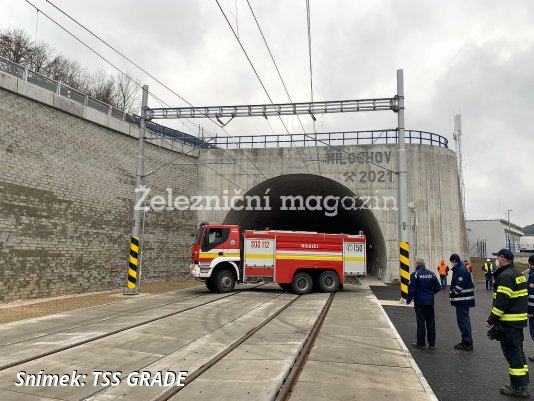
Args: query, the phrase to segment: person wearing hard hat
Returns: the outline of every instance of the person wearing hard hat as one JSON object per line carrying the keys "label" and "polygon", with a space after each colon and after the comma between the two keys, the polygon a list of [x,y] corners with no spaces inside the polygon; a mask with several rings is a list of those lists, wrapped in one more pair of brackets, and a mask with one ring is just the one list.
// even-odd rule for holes
{"label": "person wearing hard hat", "polygon": [[486,290],[492,290],[493,288],[493,264],[492,264],[490,259],[488,258],[485,263],[482,267],[481,269],[483,270],[485,274],[486,286]]}

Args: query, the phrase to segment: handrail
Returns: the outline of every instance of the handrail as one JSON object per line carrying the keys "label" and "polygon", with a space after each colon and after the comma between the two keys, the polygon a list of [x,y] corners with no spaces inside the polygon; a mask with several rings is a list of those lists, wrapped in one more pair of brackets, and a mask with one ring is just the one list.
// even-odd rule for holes
{"label": "handrail", "polygon": [[[357,145],[396,144],[398,140],[398,133],[396,129],[389,129],[387,130],[347,131],[327,132],[303,134],[294,134],[284,135],[280,134],[268,135],[255,135],[235,136],[231,139],[227,136],[215,136],[211,143],[215,147],[227,149],[256,148],[271,148],[301,146],[334,146]],[[448,148],[448,139],[440,135],[426,131],[416,130],[405,130],[405,139],[407,144],[424,144]]]}
{"label": "handrail", "polygon": [[[150,122],[146,128],[156,135],[196,147],[205,148],[222,148],[226,149],[257,148],[291,147],[296,146],[334,146],[388,144],[396,144],[398,139],[397,129],[357,131],[344,131],[317,133],[280,135],[251,135],[227,137],[217,135],[207,143],[204,139]],[[56,81],[0,56],[0,70],[28,82],[67,98],[85,106],[102,112],[113,118],[132,123],[138,124],[136,117],[66,85],[60,82]],[[448,139],[435,133],[417,130],[405,130],[406,144],[425,144],[448,148]]]}

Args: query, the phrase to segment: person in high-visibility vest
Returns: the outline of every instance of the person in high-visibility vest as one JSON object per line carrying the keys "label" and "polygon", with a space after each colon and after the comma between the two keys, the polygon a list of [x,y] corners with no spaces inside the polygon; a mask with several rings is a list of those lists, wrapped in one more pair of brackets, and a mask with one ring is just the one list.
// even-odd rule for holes
{"label": "person in high-visibility vest", "polygon": [[442,259],[437,267],[439,276],[440,276],[440,280],[441,288],[444,289],[447,287],[447,276],[449,271],[449,267],[448,266],[445,262],[446,261]]}
{"label": "person in high-visibility vest", "polygon": [[529,382],[528,364],[523,349],[524,334],[522,329],[527,326],[528,318],[528,287],[526,277],[516,269],[513,262],[514,256],[510,250],[504,248],[492,255],[497,256],[495,263],[496,269],[494,273],[495,281],[493,292],[493,302],[490,314],[485,325],[491,330],[498,322],[502,327],[502,333],[499,339],[504,356],[509,365],[508,371],[510,380],[510,385],[504,385],[500,390],[501,394],[524,398],[529,398],[528,388]]}
{"label": "person in high-visibility vest", "polygon": [[475,306],[475,290],[471,274],[467,270],[464,264],[461,260],[459,254],[452,254],[448,260],[453,264],[452,271],[453,273],[450,286],[450,304],[456,308],[457,325],[461,333],[462,341],[454,346],[454,349],[468,351],[473,350],[473,340],[471,322],[469,314],[469,309]]}
{"label": "person in high-visibility vest", "polygon": [[[529,266],[529,274],[527,282],[528,286],[528,315],[529,329],[531,337],[534,341],[534,255],[530,255],[528,260]],[[534,362],[534,357],[527,357],[532,362]]]}
{"label": "person in high-visibility vest", "polygon": [[472,272],[472,268],[470,262],[468,260],[464,260],[464,263],[467,269],[471,274]]}
{"label": "person in high-visibility vest", "polygon": [[493,264],[492,264],[490,259],[488,258],[485,264],[481,268],[485,273],[486,286],[486,290],[492,290],[493,288]]}

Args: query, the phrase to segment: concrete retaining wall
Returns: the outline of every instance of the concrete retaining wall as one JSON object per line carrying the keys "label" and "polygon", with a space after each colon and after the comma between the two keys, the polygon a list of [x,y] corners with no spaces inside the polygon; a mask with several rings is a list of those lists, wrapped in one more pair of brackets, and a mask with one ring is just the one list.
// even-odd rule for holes
{"label": "concrete retaining wall", "polygon": [[[300,157],[295,148],[245,150],[247,158],[240,149],[231,151],[232,157],[238,160],[248,175],[235,165],[227,163],[229,159],[221,150],[202,150],[200,156],[200,161],[218,167],[218,172],[229,179],[225,181],[205,167],[199,165],[199,188],[202,195],[222,195],[225,190],[231,195],[239,186],[243,195],[267,179],[307,173],[301,158],[309,161],[309,174],[317,174],[343,185],[351,193],[370,197],[371,210],[377,221],[385,243],[385,252],[378,252],[379,258],[371,261],[375,274],[381,267],[384,280],[390,282],[399,278],[398,212],[389,200],[386,208],[383,201],[384,197],[397,198],[397,145],[363,145],[342,147],[351,156],[327,147],[300,149]],[[411,258],[418,256],[423,258],[434,271],[442,258],[448,259],[452,252],[466,255],[465,223],[460,195],[455,153],[449,149],[428,145],[413,145],[407,144],[408,183],[408,202],[414,201],[417,215],[417,249],[413,249],[415,241],[414,231],[410,230]],[[228,211],[201,211],[198,217],[215,222],[224,221]],[[372,164],[366,163],[364,159],[395,171],[391,173]],[[376,246],[381,246],[379,236],[375,234]],[[413,215],[409,211],[409,221],[413,226]],[[375,208],[375,201],[376,196],[379,203]],[[330,189],[326,185],[321,191]],[[303,219],[311,217],[303,214]]]}
{"label": "concrete retaining wall", "polygon": [[[125,287],[130,235],[139,129],[4,74],[0,74],[0,302]],[[146,220],[142,280],[146,282],[185,277],[188,273],[191,233],[197,222],[197,214],[190,211],[150,212]],[[194,195],[197,190],[196,157],[184,156],[179,163],[192,163],[168,167],[149,177],[146,184],[152,188],[152,195],[164,192],[167,186],[173,187],[174,195]],[[168,144],[157,142],[163,146],[146,145],[146,172],[176,157],[178,151]]]}

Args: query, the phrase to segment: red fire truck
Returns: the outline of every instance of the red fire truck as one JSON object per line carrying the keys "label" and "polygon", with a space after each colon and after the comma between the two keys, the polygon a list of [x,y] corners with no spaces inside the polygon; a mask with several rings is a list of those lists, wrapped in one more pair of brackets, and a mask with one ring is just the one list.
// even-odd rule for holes
{"label": "red fire truck", "polygon": [[364,235],[333,234],[324,234],[312,232],[265,230],[244,230],[236,225],[215,225],[205,224],[198,229],[192,251],[191,274],[197,279],[203,280],[210,291],[227,292],[233,290],[236,282],[244,283],[270,282],[279,284],[282,288],[300,294],[309,293],[314,287],[326,292],[336,292],[347,278],[366,276],[366,239]]}

